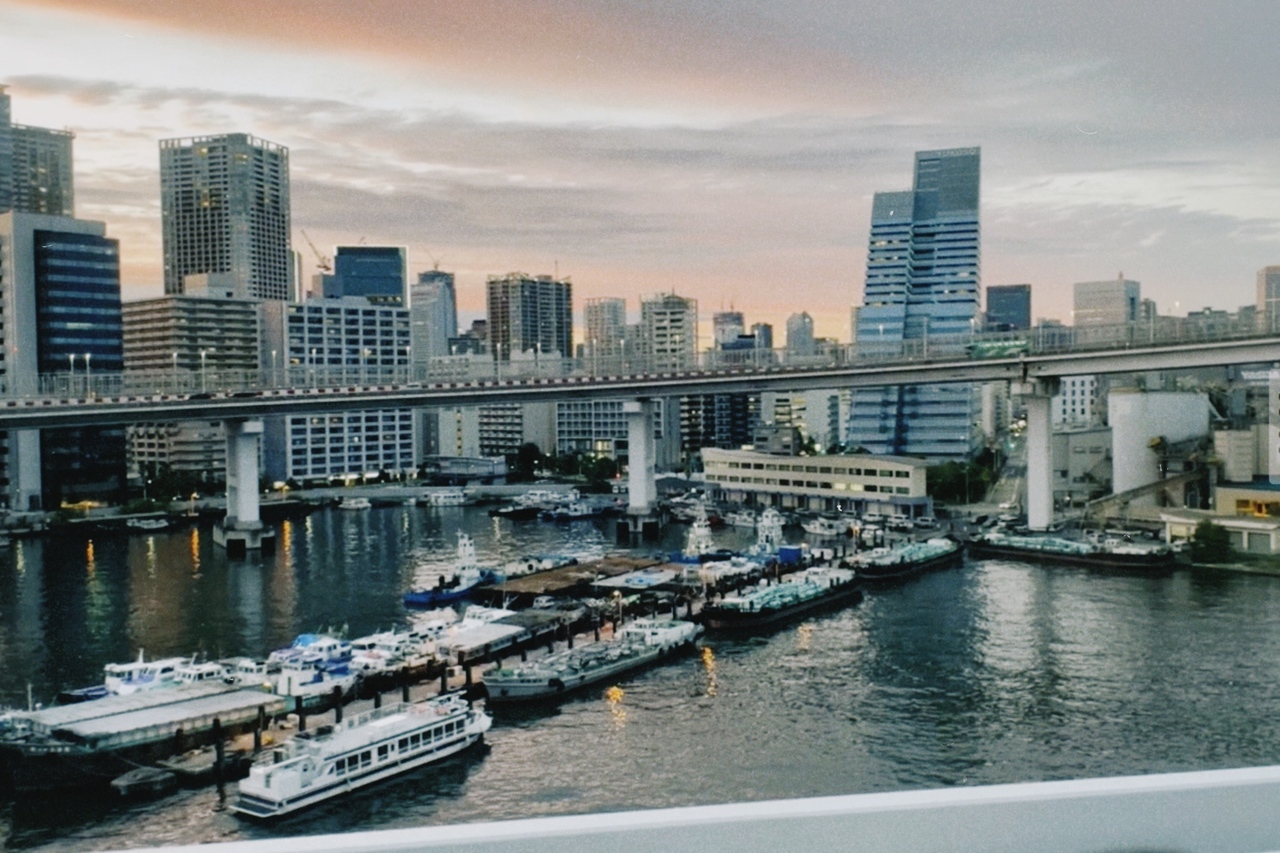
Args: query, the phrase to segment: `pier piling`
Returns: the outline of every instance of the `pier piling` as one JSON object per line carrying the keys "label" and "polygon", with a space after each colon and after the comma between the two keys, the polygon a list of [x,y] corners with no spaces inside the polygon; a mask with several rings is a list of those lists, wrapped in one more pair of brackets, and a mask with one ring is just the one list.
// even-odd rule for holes
{"label": "pier piling", "polygon": [[220,718],[215,717],[212,722],[211,735],[213,742],[215,756],[213,772],[215,784],[220,790],[223,786],[225,746],[222,727]]}

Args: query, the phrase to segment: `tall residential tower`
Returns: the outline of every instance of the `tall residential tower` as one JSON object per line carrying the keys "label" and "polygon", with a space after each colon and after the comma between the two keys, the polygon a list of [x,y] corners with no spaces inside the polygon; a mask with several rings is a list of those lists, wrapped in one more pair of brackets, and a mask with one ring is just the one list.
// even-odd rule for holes
{"label": "tall residential tower", "polygon": [[165,293],[188,293],[189,277],[198,276],[200,290],[242,298],[287,300],[292,296],[291,275],[289,167],[287,148],[243,133],[160,141],[162,221]]}
{"label": "tall residential tower", "polygon": [[18,125],[11,122],[10,101],[4,86],[0,86],[0,212],[11,210],[20,212],[72,217],[74,213],[72,143],[74,136],[68,131]]}

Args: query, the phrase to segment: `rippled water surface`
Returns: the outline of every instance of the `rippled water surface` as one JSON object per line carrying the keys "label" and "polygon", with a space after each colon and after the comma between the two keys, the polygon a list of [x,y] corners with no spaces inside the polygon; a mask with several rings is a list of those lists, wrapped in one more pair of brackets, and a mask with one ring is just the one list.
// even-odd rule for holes
{"label": "rippled water surface", "polygon": [[[598,691],[549,710],[523,713],[500,709],[484,750],[322,806],[270,828],[246,824],[228,814],[212,789],[184,792],[142,807],[87,802],[64,808],[0,805],[0,845],[16,849],[86,850],[760,799],[1271,764],[1280,752],[1280,578],[1180,572],[1148,578],[984,560],[869,593],[860,605],[791,625],[763,638],[705,640],[705,651],[624,680],[621,698],[610,702]],[[345,626],[353,636],[404,621],[399,594],[448,566],[458,528],[473,534],[482,561],[500,563],[531,553],[602,554],[611,544],[594,525],[511,524],[474,509],[396,508],[357,513],[328,511],[284,525],[278,553],[261,561],[228,562],[201,530],[134,538],[21,542],[0,563],[0,703],[23,704],[28,682],[37,697],[96,680],[103,662],[147,654],[265,654],[304,630]],[[728,530],[721,542],[741,545],[744,534]]]}

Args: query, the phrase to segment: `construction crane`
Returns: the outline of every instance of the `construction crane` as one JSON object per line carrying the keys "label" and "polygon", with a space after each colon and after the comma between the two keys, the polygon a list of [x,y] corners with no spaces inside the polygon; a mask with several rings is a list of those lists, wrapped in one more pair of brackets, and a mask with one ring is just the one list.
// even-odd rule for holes
{"label": "construction crane", "polygon": [[436,271],[439,271],[441,262],[441,259],[439,259],[428,249],[424,250],[431,259],[434,265],[433,269]]}
{"label": "construction crane", "polygon": [[329,258],[323,255],[316,246],[304,229],[300,231],[317,260],[317,268],[323,272],[328,273],[332,271],[332,266]]}

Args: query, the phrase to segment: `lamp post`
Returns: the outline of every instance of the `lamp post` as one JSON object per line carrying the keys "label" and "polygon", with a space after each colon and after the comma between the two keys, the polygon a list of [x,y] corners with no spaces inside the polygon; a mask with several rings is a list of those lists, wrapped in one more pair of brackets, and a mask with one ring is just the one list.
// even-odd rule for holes
{"label": "lamp post", "polygon": [[200,352],[201,364],[201,389],[202,393],[207,391],[207,350],[201,348]]}
{"label": "lamp post", "polygon": [[178,352],[174,351],[171,355],[172,363],[172,381],[173,391],[176,393],[178,385]]}
{"label": "lamp post", "polygon": [[75,357],[74,353],[68,353],[69,365],[68,393],[69,395],[74,393],[74,363]]}
{"label": "lamp post", "polygon": [[316,381],[317,377],[316,375],[317,371],[315,358],[316,354],[316,348],[312,347],[310,350],[310,359],[311,385],[314,387],[317,383]]}
{"label": "lamp post", "polygon": [[89,396],[92,392],[91,369],[91,353],[85,353],[84,356],[85,360],[86,380],[86,396]]}
{"label": "lamp post", "polygon": [[274,387],[277,383],[277,350],[272,348],[271,355],[271,369],[270,384]]}
{"label": "lamp post", "polygon": [[591,342],[592,368],[592,376],[598,376],[597,348],[597,340],[592,337]]}

